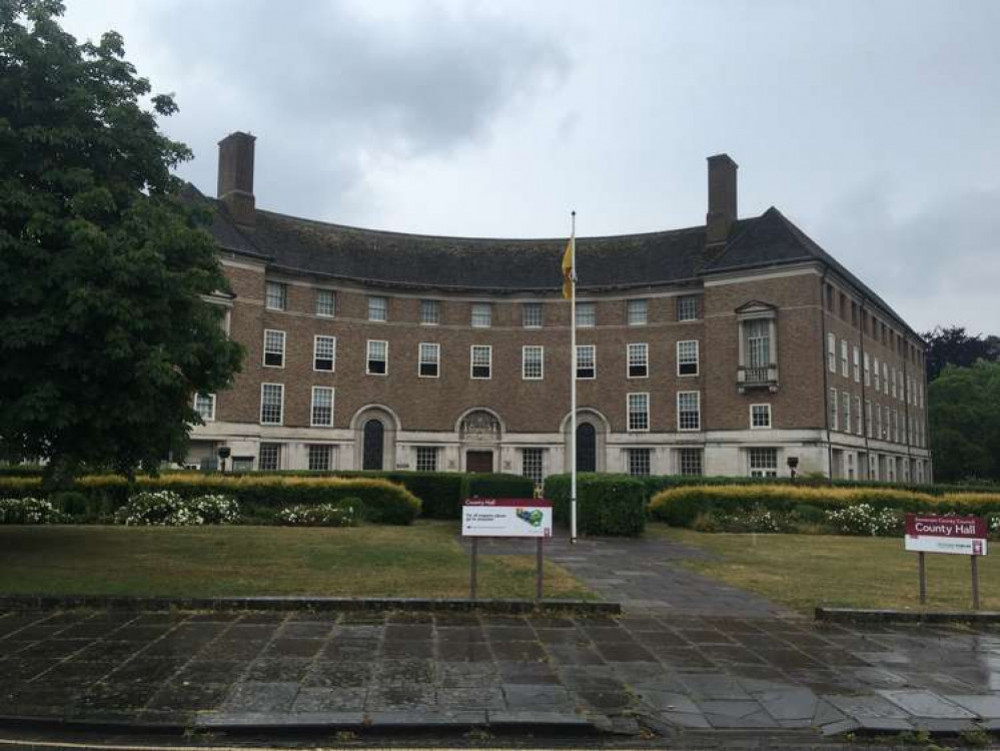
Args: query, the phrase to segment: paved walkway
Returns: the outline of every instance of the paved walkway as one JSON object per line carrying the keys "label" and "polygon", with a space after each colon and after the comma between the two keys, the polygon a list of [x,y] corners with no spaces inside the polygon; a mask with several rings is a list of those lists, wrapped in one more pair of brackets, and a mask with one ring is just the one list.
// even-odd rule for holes
{"label": "paved walkway", "polygon": [[554,723],[634,724],[633,716],[656,727],[715,729],[822,729],[830,733],[858,728],[959,730],[1000,724],[1000,636],[991,633],[923,627],[854,629],[796,619],[699,616],[627,616],[616,618],[482,616],[465,614],[157,613],[68,612],[0,612],[0,715],[57,719],[139,722],[211,727],[245,723],[350,725]]}

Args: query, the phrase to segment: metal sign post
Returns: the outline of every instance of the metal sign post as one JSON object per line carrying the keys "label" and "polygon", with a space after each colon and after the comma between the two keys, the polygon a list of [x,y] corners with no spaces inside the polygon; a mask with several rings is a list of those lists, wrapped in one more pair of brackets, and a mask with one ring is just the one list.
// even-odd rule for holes
{"label": "metal sign post", "polygon": [[477,582],[477,569],[478,547],[478,537],[473,537],[472,540],[470,578],[470,600],[476,600]]}

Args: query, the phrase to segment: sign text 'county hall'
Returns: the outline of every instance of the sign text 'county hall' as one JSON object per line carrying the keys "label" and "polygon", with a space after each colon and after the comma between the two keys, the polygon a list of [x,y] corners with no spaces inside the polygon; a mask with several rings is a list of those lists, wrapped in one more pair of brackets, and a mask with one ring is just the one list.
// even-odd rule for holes
{"label": "sign text 'county hall'", "polygon": [[987,554],[987,531],[985,519],[977,517],[941,516],[910,513],[906,515],[905,546],[906,551],[943,553],[980,556]]}

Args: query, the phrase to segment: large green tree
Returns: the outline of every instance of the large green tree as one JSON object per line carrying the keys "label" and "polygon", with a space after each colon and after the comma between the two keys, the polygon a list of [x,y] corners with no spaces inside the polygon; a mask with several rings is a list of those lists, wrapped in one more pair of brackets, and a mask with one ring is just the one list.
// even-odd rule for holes
{"label": "large green tree", "polygon": [[938,326],[933,330],[922,335],[927,342],[926,353],[927,372],[929,381],[935,380],[948,364],[967,368],[980,359],[995,360],[1000,356],[997,345],[997,337],[991,336],[984,338],[980,335],[968,335],[964,327],[954,326],[946,327]]}
{"label": "large green tree", "polygon": [[56,0],[0,0],[0,458],[45,457],[53,477],[70,474],[83,463],[109,466],[129,476],[138,468],[152,469],[171,451],[182,449],[190,426],[200,420],[192,408],[192,394],[225,388],[239,367],[243,351],[220,330],[221,309],[204,298],[228,288],[205,227],[206,214],[180,198],[183,184],[171,171],[191,155],[187,147],[164,136],[157,127],[157,118],[177,111],[170,95],[149,96],[150,85],[125,58],[122,37],[107,32],[98,43],[79,43],[57,23],[64,7]]}
{"label": "large green tree", "polygon": [[957,481],[969,479],[980,479],[1000,481],[1000,363],[981,360],[970,367],[946,366],[937,379],[930,383],[928,394],[931,443],[933,451],[935,479],[942,481]]}

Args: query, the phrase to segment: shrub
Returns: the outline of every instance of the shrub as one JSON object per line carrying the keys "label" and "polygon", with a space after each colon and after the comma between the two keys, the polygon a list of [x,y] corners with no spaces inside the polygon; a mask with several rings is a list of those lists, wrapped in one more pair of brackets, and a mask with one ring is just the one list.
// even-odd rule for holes
{"label": "shrub", "polygon": [[821,509],[814,505],[806,503],[799,503],[794,506],[792,513],[796,520],[809,524],[819,524],[826,521],[826,513]]}
{"label": "shrub", "polygon": [[902,512],[887,508],[879,510],[866,503],[860,503],[844,508],[827,512],[827,519],[837,532],[847,535],[886,536],[896,535],[902,532],[904,519]]}
{"label": "shrub", "polygon": [[[645,487],[640,480],[624,475],[614,475],[586,473],[578,475],[577,521],[578,533],[586,535],[639,536],[645,528]],[[554,503],[554,516],[556,521],[566,524],[570,523],[570,479],[567,474],[546,478],[544,495]]]}
{"label": "shrub", "polygon": [[63,516],[50,501],[31,497],[0,499],[0,524],[50,524],[59,523],[64,520]]}
{"label": "shrub", "polygon": [[790,525],[787,515],[760,507],[755,507],[750,509],[728,512],[713,511],[699,512],[691,524],[691,528],[697,531],[711,533],[721,532],[728,533],[776,533],[789,531]]}
{"label": "shrub", "polygon": [[130,499],[129,503],[118,509],[115,515],[115,521],[120,524],[130,525],[175,526],[195,526],[233,523],[239,518],[239,508],[237,502],[230,498],[220,495],[204,495],[186,499],[170,490],[142,492]]}
{"label": "shrub", "polygon": [[88,499],[86,495],[78,491],[60,491],[50,495],[48,499],[54,506],[67,516],[78,518],[87,516],[89,512]]}
{"label": "shrub", "polygon": [[299,505],[286,508],[279,511],[275,518],[277,524],[292,526],[317,526],[350,527],[359,525],[364,516],[364,507],[359,498],[346,498],[335,504],[329,503],[310,506]]}

